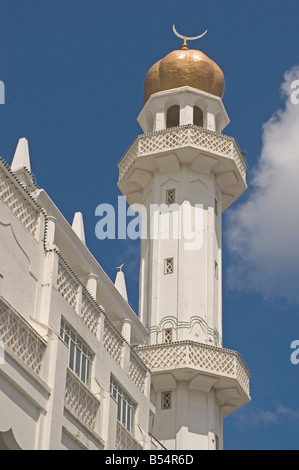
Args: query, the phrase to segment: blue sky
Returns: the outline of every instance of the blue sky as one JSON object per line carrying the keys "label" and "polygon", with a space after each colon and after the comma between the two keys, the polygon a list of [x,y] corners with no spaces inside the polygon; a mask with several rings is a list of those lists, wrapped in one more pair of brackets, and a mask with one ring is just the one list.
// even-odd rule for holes
{"label": "blue sky", "polygon": [[290,343],[299,338],[299,298],[298,293],[299,265],[298,176],[299,106],[290,105],[289,88],[292,79],[298,77],[299,9],[298,0],[272,1],[215,0],[211,2],[182,0],[153,0],[149,2],[84,0],[0,0],[0,79],[5,83],[6,103],[0,107],[0,154],[10,164],[19,138],[26,137],[29,141],[32,170],[40,187],[45,189],[70,223],[76,210],[83,212],[87,245],[113,281],[118,267],[124,261],[129,300],[136,311],[138,302],[138,244],[128,241],[99,241],[95,235],[95,208],[102,202],[116,205],[119,193],[116,185],[118,177],[118,162],[141,130],[136,119],[143,105],[142,97],[144,78],[151,65],[172,50],[180,47],[181,41],[172,34],[172,23],[186,35],[197,35],[207,28],[209,33],[195,45],[220,65],[226,78],[226,87],[223,101],[232,122],[224,131],[237,139],[241,147],[247,150],[249,189],[224,216],[224,283],[223,304],[224,346],[239,351],[252,373],[252,402],[223,421],[225,449],[299,449],[299,367],[290,362]]}

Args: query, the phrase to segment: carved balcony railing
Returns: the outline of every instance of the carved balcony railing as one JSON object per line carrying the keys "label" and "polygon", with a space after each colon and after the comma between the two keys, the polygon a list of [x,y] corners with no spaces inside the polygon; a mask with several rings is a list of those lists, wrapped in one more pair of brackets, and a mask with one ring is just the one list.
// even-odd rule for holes
{"label": "carved balcony railing", "polygon": [[148,371],[144,364],[141,361],[134,351],[131,351],[130,354],[129,375],[131,379],[144,394],[145,389],[147,374]]}
{"label": "carved balcony railing", "polygon": [[119,179],[120,181],[138,158],[153,153],[157,153],[189,146],[221,156],[233,160],[236,164],[245,183],[246,178],[247,164],[241,152],[235,139],[194,125],[187,125],[166,130],[138,136],[123,158],[119,163]]}
{"label": "carved balcony railing", "polygon": [[237,381],[248,396],[250,395],[249,380],[251,375],[242,359],[237,352],[230,350],[206,345],[199,343],[182,341],[175,343],[151,346],[141,347],[137,349],[139,355],[143,361],[151,370],[151,372],[157,372],[161,370],[185,368],[194,368],[205,373],[222,377],[236,379]]}
{"label": "carved balcony railing", "polygon": [[67,267],[63,265],[60,261],[58,266],[57,285],[57,290],[75,311],[77,310],[78,294],[79,284],[74,278],[71,274]]}
{"label": "carved balcony railing", "polygon": [[[100,327],[103,328],[102,336],[103,340],[102,344],[105,349],[119,366],[123,368],[124,347],[131,347],[109,319],[103,310],[94,302],[90,298],[83,287],[80,281],[67,265],[60,259],[58,267],[57,284],[57,290],[74,311],[88,327],[93,334],[97,336],[101,314],[103,320]],[[134,349],[130,349],[129,375],[131,379],[144,394],[148,369],[136,353]]]}
{"label": "carved balcony railing", "polygon": [[40,374],[42,362],[46,348],[46,344],[43,340],[27,322],[2,299],[0,299],[0,340],[30,368],[37,374]]}
{"label": "carved balcony railing", "polygon": [[64,401],[67,406],[86,424],[93,429],[95,428],[97,416],[99,411],[100,403],[97,399],[88,389],[83,382],[78,379],[70,369],[67,369],[67,373],[65,393]]}
{"label": "carved balcony railing", "polygon": [[120,365],[122,364],[123,346],[124,340],[117,330],[110,323],[107,318],[105,318],[104,325],[103,339],[103,343],[104,347],[114,360]]}
{"label": "carved balcony railing", "polygon": [[[95,305],[81,285],[80,281],[75,278],[75,276],[67,266],[60,260],[58,265],[57,286],[57,290],[73,309],[81,318],[95,336],[96,336],[101,313],[99,308]],[[78,296],[81,289],[82,295]]]}
{"label": "carved balcony railing", "polygon": [[139,442],[134,438],[132,434],[128,432],[126,428],[119,422],[117,422],[117,427],[116,440],[115,449],[120,451],[129,450],[142,450],[143,448]]}

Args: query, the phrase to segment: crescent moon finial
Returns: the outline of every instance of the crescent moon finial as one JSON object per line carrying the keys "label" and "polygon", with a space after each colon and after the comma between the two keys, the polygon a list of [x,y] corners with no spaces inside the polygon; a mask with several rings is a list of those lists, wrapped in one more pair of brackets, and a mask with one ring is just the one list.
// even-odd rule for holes
{"label": "crescent moon finial", "polygon": [[187,37],[180,34],[177,31],[174,24],[173,25],[173,31],[176,36],[182,39],[183,39],[184,43],[183,44],[182,49],[188,49],[187,42],[187,40],[196,40],[201,38],[206,35],[208,31],[207,30],[202,34],[198,36],[192,37]]}

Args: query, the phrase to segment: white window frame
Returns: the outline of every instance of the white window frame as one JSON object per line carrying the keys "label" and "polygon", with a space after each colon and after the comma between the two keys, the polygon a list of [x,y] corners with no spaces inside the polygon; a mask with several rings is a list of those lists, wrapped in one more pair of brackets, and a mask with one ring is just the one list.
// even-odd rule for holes
{"label": "white window frame", "polygon": [[89,386],[90,384],[91,373],[93,356],[92,354],[86,345],[72,328],[61,318],[61,326],[60,335],[65,344],[68,346],[68,366],[72,371],[85,385]]}
{"label": "white window frame", "polygon": [[114,398],[116,402],[118,407],[117,412],[117,420],[125,427],[127,431],[134,435],[135,421],[135,417],[137,405],[130,397],[116,380],[111,375],[110,384],[110,395]]}

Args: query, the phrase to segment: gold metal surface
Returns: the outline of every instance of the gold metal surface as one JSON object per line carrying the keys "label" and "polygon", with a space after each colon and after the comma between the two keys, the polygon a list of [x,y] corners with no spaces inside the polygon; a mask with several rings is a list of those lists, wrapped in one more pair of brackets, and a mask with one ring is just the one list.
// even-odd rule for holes
{"label": "gold metal surface", "polygon": [[202,52],[198,50],[188,49],[174,50],[152,66],[149,70],[145,79],[144,90],[144,103],[146,103],[150,96],[154,93],[184,86],[189,86],[212,94],[222,98],[224,90],[225,81],[223,73],[219,66]]}
{"label": "gold metal surface", "polygon": [[187,44],[187,41],[185,36],[183,39],[183,44],[181,48],[181,50],[188,50],[189,48]]}

